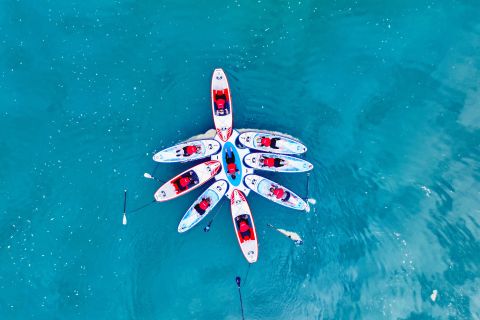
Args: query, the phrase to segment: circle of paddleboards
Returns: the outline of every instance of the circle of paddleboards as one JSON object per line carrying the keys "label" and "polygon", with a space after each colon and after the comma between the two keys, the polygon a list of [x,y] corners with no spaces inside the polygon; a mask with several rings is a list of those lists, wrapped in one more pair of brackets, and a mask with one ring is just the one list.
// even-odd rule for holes
{"label": "circle of paddleboards", "polygon": [[217,134],[223,142],[226,142],[232,133],[233,119],[232,111],[233,113],[230,91],[227,78],[224,72],[221,68],[216,68],[213,73],[211,84],[211,90],[212,112]]}
{"label": "circle of paddleboards", "polygon": [[280,135],[261,132],[259,131],[249,131],[241,134],[238,139],[240,143],[249,148],[267,152],[287,154],[299,154],[307,152],[307,147],[300,142],[288,137]]}
{"label": "circle of paddleboards", "polygon": [[290,190],[270,180],[255,174],[250,174],[244,177],[244,181],[245,185],[255,192],[271,201],[292,209],[309,211],[309,207],[307,203],[297,195]]}
{"label": "circle of paddleboards", "polygon": [[289,173],[298,172],[304,172],[309,171],[313,169],[313,165],[307,161],[302,159],[286,155],[266,153],[251,153],[245,156],[244,161],[246,165],[256,169],[275,172],[285,172]]}
{"label": "circle of paddleboards", "polygon": [[155,200],[161,202],[176,198],[197,188],[212,178],[220,169],[221,165],[219,161],[208,161],[197,165],[187,170],[176,176],[161,186],[154,194]]}
{"label": "circle of paddleboards", "polygon": [[[212,210],[219,202],[222,198],[226,192],[228,188],[228,183],[224,180],[219,180],[213,184],[199,196],[187,211],[180,222],[178,226],[178,232],[182,233],[187,231],[196,225],[208,215]],[[205,204],[209,205],[205,208]]]}
{"label": "circle of paddleboards", "polygon": [[231,195],[231,214],[238,242],[244,256],[249,263],[253,263],[257,261],[258,255],[258,241],[253,218],[248,203],[244,194],[239,189],[234,189]]}
{"label": "circle of paddleboards", "polygon": [[211,156],[215,154],[219,151],[221,147],[219,142],[213,139],[204,139],[200,140],[195,140],[184,142],[157,152],[153,157],[154,161],[163,163],[180,162],[184,162],[197,160]]}

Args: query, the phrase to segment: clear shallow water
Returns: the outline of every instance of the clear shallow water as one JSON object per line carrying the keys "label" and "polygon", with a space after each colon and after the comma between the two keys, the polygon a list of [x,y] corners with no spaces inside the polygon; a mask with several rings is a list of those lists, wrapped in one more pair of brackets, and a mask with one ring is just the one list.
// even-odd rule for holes
{"label": "clear shallow water", "polygon": [[[130,216],[127,228],[121,225],[123,187],[129,188],[129,209],[150,201],[157,185],[141,176],[153,170],[152,152],[212,128],[209,91],[211,70],[221,65],[228,74],[232,92],[235,126],[281,130],[301,139],[310,148],[307,157],[316,167],[311,180],[311,196],[317,199],[315,210],[308,214],[293,212],[252,194],[249,198],[259,234],[260,248],[259,261],[252,266],[243,289],[246,319],[393,319],[470,319],[480,317],[480,196],[480,87],[480,24],[477,1],[389,1],[286,2],[266,1],[252,3],[228,2],[74,2],[4,1],[0,3],[0,125],[2,134],[0,164],[0,319],[239,319],[240,313],[234,275],[244,276],[248,268],[236,242],[226,203],[207,234],[200,226],[182,236],[176,232],[178,222],[200,190],[172,202],[157,204]],[[301,233],[306,243],[298,248],[265,226],[269,223]],[[266,175],[300,193],[305,189],[305,175]],[[162,165],[155,174],[165,179],[184,169],[185,165]],[[435,304],[429,297],[433,289],[440,291]]]}

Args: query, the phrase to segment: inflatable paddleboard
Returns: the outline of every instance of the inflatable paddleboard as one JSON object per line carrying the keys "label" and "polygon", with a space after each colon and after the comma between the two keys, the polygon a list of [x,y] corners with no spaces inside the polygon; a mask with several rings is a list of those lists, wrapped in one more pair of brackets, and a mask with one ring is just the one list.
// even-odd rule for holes
{"label": "inflatable paddleboard", "polygon": [[[285,136],[284,136],[256,131],[249,131],[241,134],[238,139],[240,143],[249,148],[267,152],[279,153],[286,154],[299,154],[307,152],[307,147],[300,142]],[[267,146],[262,143],[262,139],[268,139],[263,141],[270,144]]]}
{"label": "inflatable paddleboard", "polygon": [[215,126],[218,135],[223,142],[226,142],[232,133],[233,119],[232,111],[233,113],[230,91],[226,75],[222,69],[219,68],[214,70],[212,77],[211,88],[212,112]]}
{"label": "inflatable paddleboard", "polygon": [[[199,196],[185,214],[180,222],[178,226],[178,232],[182,233],[187,231],[196,225],[209,214],[212,210],[219,202],[227,191],[228,185],[225,180],[219,180],[213,184]],[[200,202],[205,201],[209,203],[209,208],[203,209]]]}
{"label": "inflatable paddleboard", "polygon": [[[267,153],[251,153],[245,156],[244,161],[246,165],[256,169],[274,172],[287,172],[285,173],[304,172],[309,171],[313,169],[313,165],[307,161],[302,159],[286,155]],[[267,158],[271,159],[275,159],[274,162],[275,165],[270,167],[264,163],[269,162],[271,160],[266,160]]]}
{"label": "inflatable paddleboard", "polygon": [[[234,189],[231,195],[231,210],[232,218],[237,239],[243,254],[249,263],[253,263],[257,261],[258,255],[258,242],[253,217],[245,196],[242,192],[237,189]],[[241,231],[242,226],[244,221],[248,227],[246,231]]]}
{"label": "inflatable paddleboard", "polygon": [[[174,177],[159,188],[154,195],[156,201],[162,202],[176,198],[197,188],[212,178],[220,170],[221,166],[219,161],[207,161],[191,168]],[[188,183],[184,187],[181,182],[185,183],[185,178],[188,178]]]}
{"label": "inflatable paddleboard", "polygon": [[[309,210],[309,207],[307,203],[297,195],[290,190],[270,180],[254,174],[249,175],[245,176],[244,181],[245,185],[255,192],[264,197],[274,202],[287,207],[297,210]],[[277,195],[281,197],[280,200]],[[273,193],[276,191],[276,194]]]}
{"label": "inflatable paddleboard", "polygon": [[186,142],[181,143],[158,152],[153,156],[153,160],[157,162],[165,163],[178,162],[184,162],[198,160],[204,158],[209,157],[217,153],[220,149],[220,144],[218,141],[211,139],[203,139],[201,140],[194,140]]}

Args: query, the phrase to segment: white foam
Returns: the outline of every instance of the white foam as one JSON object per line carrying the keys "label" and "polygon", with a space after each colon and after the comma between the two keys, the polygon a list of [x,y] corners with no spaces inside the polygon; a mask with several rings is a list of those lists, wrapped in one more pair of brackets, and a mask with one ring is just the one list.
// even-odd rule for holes
{"label": "white foam", "polygon": [[430,196],[432,192],[429,188],[425,186],[421,186],[421,188],[424,192],[425,191],[427,197],[431,197]]}
{"label": "white foam", "polygon": [[434,303],[436,300],[438,295],[438,291],[437,290],[433,290],[432,294],[430,296],[431,299]]}
{"label": "white foam", "polygon": [[202,139],[211,139],[215,137],[216,133],[215,129],[209,129],[204,133],[193,136],[187,139],[186,141]]}

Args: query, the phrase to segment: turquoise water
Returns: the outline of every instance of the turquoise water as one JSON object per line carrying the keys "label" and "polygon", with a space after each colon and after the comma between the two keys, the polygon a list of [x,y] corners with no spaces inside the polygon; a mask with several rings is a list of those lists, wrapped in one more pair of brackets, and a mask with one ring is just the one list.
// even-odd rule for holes
{"label": "turquoise water", "polygon": [[[2,135],[0,165],[0,319],[237,319],[241,318],[235,275],[241,275],[245,319],[480,319],[480,25],[478,1],[249,1],[24,1],[0,1],[0,126]],[[222,206],[209,234],[202,231],[204,223],[185,234],[176,233],[179,220],[202,189],[170,202],[155,204],[128,216],[128,226],[122,226],[123,189],[127,187],[129,210],[151,201],[158,184],[141,176],[154,170],[152,156],[155,151],[212,128],[209,81],[214,67],[222,67],[228,75],[232,93],[235,127],[277,130],[298,137],[310,148],[307,157],[316,167],[311,177],[310,196],[318,201],[311,213],[299,213],[271,203],[253,193],[248,197],[259,235],[259,260],[247,271],[247,264],[238,247],[227,203]],[[265,175],[301,194],[305,192],[306,175]],[[266,226],[267,222],[300,233],[306,243],[297,248],[287,239]],[[185,164],[160,165],[155,175],[164,179],[188,168]],[[433,290],[439,290],[435,303],[429,298]]]}

